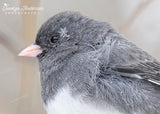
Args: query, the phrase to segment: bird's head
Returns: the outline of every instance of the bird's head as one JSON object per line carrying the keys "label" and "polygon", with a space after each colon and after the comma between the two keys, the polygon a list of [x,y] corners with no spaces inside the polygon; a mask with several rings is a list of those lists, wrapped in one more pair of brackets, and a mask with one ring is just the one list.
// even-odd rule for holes
{"label": "bird's head", "polygon": [[83,16],[78,13],[74,12],[62,12],[52,17],[42,25],[37,35],[35,43],[34,43],[22,51],[19,55],[22,56],[38,57],[39,60],[42,60],[48,58],[52,59],[53,61],[59,59],[59,58],[63,59],[77,53],[84,53],[98,49],[104,42],[104,40],[106,36],[106,32],[103,31],[108,31],[112,28],[106,23],[96,21]]}

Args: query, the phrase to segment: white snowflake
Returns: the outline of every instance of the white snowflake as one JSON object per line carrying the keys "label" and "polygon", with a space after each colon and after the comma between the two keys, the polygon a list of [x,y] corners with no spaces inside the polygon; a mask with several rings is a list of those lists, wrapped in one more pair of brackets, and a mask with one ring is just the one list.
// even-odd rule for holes
{"label": "white snowflake", "polygon": [[66,27],[62,28],[59,28],[61,29],[57,32],[59,33],[61,37],[67,37],[67,39],[70,35],[67,34],[68,32],[66,28]]}

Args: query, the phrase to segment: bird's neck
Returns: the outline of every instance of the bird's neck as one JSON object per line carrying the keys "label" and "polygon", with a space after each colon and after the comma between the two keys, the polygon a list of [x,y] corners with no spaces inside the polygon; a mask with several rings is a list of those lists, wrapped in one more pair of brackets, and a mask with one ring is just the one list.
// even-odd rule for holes
{"label": "bird's neck", "polygon": [[40,62],[39,63],[40,75],[41,89],[41,93],[44,104],[45,103],[51,98],[55,96],[56,91],[61,87],[63,86],[63,82],[64,80],[62,76],[61,77],[63,70],[63,69],[65,65],[66,61],[60,60],[54,61],[44,60]]}
{"label": "bird's neck", "polygon": [[[86,88],[85,86],[91,85],[92,87],[93,81],[96,77],[96,75],[98,72],[98,61],[92,56],[93,57],[86,55],[76,55],[72,57],[61,61],[50,62],[46,60],[47,61],[42,61],[39,63],[41,83],[41,88],[42,98],[45,104],[50,98],[54,98],[59,89],[63,88],[64,86],[68,86],[68,84],[70,84],[69,86],[73,88],[72,89],[78,92],[77,90],[86,90],[82,88]],[[85,85],[86,83],[87,85]]]}

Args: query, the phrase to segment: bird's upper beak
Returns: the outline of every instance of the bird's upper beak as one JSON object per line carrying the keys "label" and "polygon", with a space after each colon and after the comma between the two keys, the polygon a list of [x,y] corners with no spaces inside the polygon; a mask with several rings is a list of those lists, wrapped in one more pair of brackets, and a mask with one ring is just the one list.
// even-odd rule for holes
{"label": "bird's upper beak", "polygon": [[42,49],[40,46],[34,43],[35,44],[32,44],[20,52],[18,56],[24,56],[31,57],[35,57],[42,53],[43,50]]}

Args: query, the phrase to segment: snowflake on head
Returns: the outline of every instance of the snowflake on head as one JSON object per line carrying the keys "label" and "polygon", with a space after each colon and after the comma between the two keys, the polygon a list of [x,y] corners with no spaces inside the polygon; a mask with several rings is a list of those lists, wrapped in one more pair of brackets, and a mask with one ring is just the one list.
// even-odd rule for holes
{"label": "snowflake on head", "polygon": [[59,28],[61,29],[57,32],[61,35],[60,36],[64,38],[64,37],[68,38],[70,35],[67,34],[68,32],[66,28],[66,27],[62,28]]}

